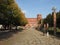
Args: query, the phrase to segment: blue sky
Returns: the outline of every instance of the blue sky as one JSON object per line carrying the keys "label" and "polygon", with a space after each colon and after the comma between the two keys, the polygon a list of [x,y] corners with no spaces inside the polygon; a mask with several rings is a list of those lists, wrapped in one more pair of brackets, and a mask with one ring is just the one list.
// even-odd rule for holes
{"label": "blue sky", "polygon": [[47,15],[48,14],[52,12],[52,7],[55,6],[58,12],[60,9],[60,0],[16,0],[16,2],[18,5],[22,10],[25,14],[26,17],[29,18],[36,18],[37,16],[37,14],[42,14],[42,16],[44,19]]}

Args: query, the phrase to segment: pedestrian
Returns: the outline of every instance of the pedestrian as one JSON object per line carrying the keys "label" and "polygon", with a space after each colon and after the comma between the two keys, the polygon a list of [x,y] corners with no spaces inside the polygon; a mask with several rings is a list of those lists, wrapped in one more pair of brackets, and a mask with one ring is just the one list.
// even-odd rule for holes
{"label": "pedestrian", "polygon": [[47,22],[47,36],[49,36],[48,27],[49,29],[49,24]]}
{"label": "pedestrian", "polygon": [[48,33],[49,24],[47,22],[47,31]]}
{"label": "pedestrian", "polygon": [[46,24],[44,24],[43,35],[45,35],[46,31]]}

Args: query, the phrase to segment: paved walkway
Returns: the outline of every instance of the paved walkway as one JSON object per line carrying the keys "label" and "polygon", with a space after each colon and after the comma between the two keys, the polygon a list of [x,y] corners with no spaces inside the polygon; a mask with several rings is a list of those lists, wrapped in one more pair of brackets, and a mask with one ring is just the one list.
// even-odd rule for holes
{"label": "paved walkway", "polygon": [[47,37],[46,34],[44,37],[42,33],[34,29],[26,29],[28,30],[23,30],[23,31],[13,35],[13,36],[5,40],[1,41],[0,40],[0,45],[60,45],[60,40],[56,38],[50,37],[52,36]]}

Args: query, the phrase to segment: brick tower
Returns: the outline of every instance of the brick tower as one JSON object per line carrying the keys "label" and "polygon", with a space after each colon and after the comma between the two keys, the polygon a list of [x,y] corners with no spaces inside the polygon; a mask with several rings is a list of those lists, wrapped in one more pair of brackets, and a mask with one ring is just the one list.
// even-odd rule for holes
{"label": "brick tower", "polygon": [[42,19],[42,15],[41,14],[37,14],[37,21],[40,21]]}

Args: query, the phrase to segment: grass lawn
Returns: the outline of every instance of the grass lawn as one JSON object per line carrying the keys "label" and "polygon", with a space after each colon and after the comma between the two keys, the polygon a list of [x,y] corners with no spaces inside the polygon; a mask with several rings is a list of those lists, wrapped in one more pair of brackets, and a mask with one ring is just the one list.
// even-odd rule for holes
{"label": "grass lawn", "polygon": [[[49,30],[49,33],[53,35],[54,33],[54,28],[53,27],[49,27],[48,32]],[[60,35],[60,29],[59,28],[55,28],[57,29],[56,32],[57,35]]]}
{"label": "grass lawn", "polygon": [[[47,30],[54,31],[54,28],[53,27],[49,27],[49,29]],[[58,28],[56,28],[58,33],[59,31],[60,33],[60,29]]]}

